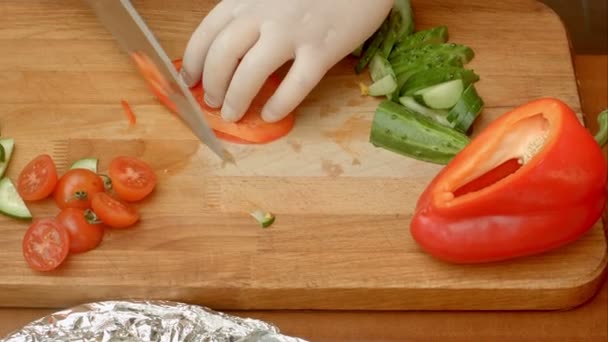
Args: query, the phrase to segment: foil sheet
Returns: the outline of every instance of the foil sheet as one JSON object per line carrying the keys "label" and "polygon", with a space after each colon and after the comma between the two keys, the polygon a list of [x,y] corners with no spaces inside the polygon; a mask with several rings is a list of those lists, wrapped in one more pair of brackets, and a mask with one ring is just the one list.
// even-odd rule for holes
{"label": "foil sheet", "polygon": [[233,316],[204,307],[175,302],[161,301],[105,301],[85,304],[55,313],[32,322],[0,340],[2,342],[73,342],[138,342],[142,341],[159,342],[298,342],[307,342],[299,338],[283,335],[276,326],[259,320]]}

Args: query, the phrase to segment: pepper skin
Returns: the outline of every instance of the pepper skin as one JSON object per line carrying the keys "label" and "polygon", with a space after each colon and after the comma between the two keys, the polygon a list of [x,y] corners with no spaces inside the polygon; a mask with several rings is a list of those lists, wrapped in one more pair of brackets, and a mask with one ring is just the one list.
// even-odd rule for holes
{"label": "pepper skin", "polygon": [[558,99],[542,98],[520,106],[496,119],[476,137],[447,165],[443,168],[420,196],[410,227],[412,236],[422,249],[439,259],[454,263],[478,263],[499,261],[542,253],[571,243],[590,230],[601,217],[607,199],[607,164],[601,148],[587,129],[580,123],[572,109]]}

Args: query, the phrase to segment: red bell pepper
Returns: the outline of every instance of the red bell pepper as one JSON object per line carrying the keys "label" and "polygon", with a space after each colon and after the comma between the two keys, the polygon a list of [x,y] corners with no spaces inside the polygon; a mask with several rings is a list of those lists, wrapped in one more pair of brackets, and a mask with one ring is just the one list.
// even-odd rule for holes
{"label": "red bell pepper", "polygon": [[607,194],[607,164],[601,148],[589,131],[580,123],[572,109],[558,99],[544,98],[523,105],[499,117],[468,144],[434,179],[420,197],[410,227],[413,238],[426,251],[439,259],[455,263],[477,263],[503,260],[541,253],[571,243],[589,230],[600,218],[606,204]]}

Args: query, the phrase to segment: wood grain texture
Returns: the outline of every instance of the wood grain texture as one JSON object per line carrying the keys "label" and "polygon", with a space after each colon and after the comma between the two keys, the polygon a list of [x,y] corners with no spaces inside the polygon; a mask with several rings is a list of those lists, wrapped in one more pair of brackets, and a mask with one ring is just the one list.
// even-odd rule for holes
{"label": "wood grain texture", "polygon": [[[234,311],[229,312],[237,315],[262,319],[276,324],[284,333],[305,338],[311,341],[351,342],[358,341],[432,341],[453,342],[479,340],[504,341],[576,341],[603,342],[608,339],[608,282],[604,281],[603,289],[588,302],[570,310],[549,311],[481,312],[415,312],[323,311]],[[601,56],[576,56],[576,66],[584,112],[588,114],[590,122],[594,121],[599,109],[608,106],[608,99],[605,95],[608,81],[602,74],[595,72],[607,66],[605,54]],[[0,337],[32,321],[53,312],[49,309],[36,309],[4,308],[0,311]]]}
{"label": "wood grain texture", "polygon": [[[0,304],[7,306],[40,307],[63,307],[87,301],[114,298],[163,298],[207,305],[217,309],[408,309],[423,310],[562,309],[580,304],[596,293],[606,266],[606,243],[600,222],[578,242],[546,254],[503,263],[458,267],[433,260],[416,246],[407,229],[416,198],[440,168],[374,148],[367,142],[369,127],[377,101],[360,97],[357,84],[368,76],[352,74],[354,60],[346,59],[334,67],[298,109],[297,127],[282,141],[263,146],[229,146],[239,162],[238,167],[224,165],[196,142],[187,129],[154,100],[129,61],[79,1],[33,1],[26,3],[11,0],[0,3],[0,45],[11,49],[0,57],[0,111],[3,135],[15,137],[18,145],[7,176],[15,177],[28,160],[39,153],[51,153],[62,171],[73,160],[90,154],[100,157],[102,172],[115,154],[135,155],[147,161],[157,170],[160,182],[155,194],[141,205],[143,221],[134,230],[109,232],[100,249],[71,258],[62,270],[41,276],[29,270],[21,257],[20,242],[27,225],[0,217],[0,269]],[[471,65],[482,77],[478,88],[487,105],[477,130],[511,107],[541,96],[557,96],[581,113],[566,35],[558,18],[545,6],[521,0],[498,5],[476,0],[465,5],[454,0],[414,1],[418,29],[440,24],[448,25],[452,41],[470,45],[478,54]],[[134,2],[171,56],[179,58],[189,36],[213,2],[148,0]],[[277,213],[277,222],[269,229],[259,229],[247,214],[252,202]],[[127,98],[138,117],[138,126],[128,127],[118,102]],[[55,215],[56,210],[50,202],[31,205],[34,215]]]}

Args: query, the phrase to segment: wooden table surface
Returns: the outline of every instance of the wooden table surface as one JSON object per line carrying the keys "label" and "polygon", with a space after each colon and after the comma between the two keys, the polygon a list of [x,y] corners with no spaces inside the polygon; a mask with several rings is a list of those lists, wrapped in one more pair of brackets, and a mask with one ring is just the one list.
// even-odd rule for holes
{"label": "wooden table surface", "polygon": [[[602,290],[589,302],[573,310],[554,312],[334,312],[238,312],[234,313],[243,316],[263,319],[278,325],[282,332],[314,341],[468,341],[476,340],[509,341],[593,341],[604,342],[608,340],[608,283],[604,283]],[[583,110],[591,118],[608,105],[608,55],[575,56],[575,64]],[[13,308],[0,310],[0,337],[29,322],[52,312],[51,310]],[[595,120],[590,120],[589,125],[591,131],[596,133],[597,127]]]}

